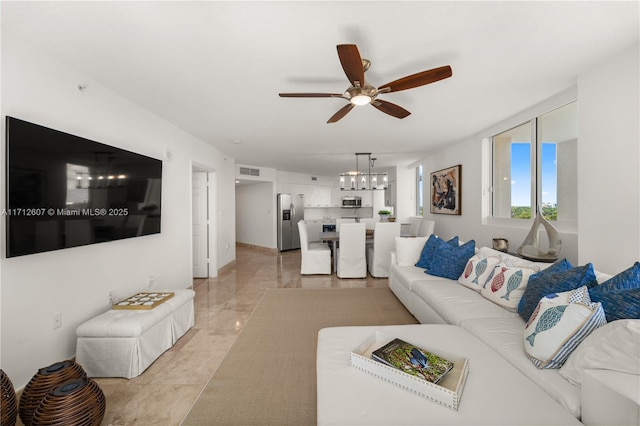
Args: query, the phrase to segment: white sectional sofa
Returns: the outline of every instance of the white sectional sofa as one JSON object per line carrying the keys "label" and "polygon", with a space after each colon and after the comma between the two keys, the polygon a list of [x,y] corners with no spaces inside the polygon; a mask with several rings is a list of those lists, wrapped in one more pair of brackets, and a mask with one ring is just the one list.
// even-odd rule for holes
{"label": "white sectional sofa", "polygon": [[[501,357],[542,389],[568,411],[585,424],[640,424],[640,320],[617,320],[597,329],[580,344],[562,368],[538,369],[526,355],[523,345],[523,335],[525,323],[518,313],[508,310],[486,298],[482,294],[451,279],[438,277],[427,274],[425,269],[414,266],[415,262],[399,261],[397,253],[392,253],[389,280],[390,288],[407,309],[423,324],[450,324],[462,327],[491,347]],[[546,268],[548,264],[530,262],[484,247],[475,251],[480,257],[498,257],[523,267]],[[583,377],[582,386],[570,382],[562,374]],[[595,273],[599,283],[606,281],[611,276]],[[597,362],[603,352],[609,353],[607,358]],[[616,339],[625,339],[622,345],[616,345]],[[588,368],[595,374],[583,374]],[[591,347],[586,344],[592,337]],[[418,247],[422,241],[415,241]]]}

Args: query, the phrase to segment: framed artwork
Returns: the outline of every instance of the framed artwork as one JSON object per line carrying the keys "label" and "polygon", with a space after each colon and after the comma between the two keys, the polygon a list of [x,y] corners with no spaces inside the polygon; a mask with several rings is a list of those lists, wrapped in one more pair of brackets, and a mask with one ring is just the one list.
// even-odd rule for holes
{"label": "framed artwork", "polygon": [[458,165],[430,173],[430,212],[436,214],[461,215],[461,165]]}

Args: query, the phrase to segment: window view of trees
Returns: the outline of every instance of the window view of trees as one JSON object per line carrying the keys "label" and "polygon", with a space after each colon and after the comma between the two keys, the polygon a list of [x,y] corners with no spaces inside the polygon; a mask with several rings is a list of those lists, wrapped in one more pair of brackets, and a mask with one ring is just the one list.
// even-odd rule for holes
{"label": "window view of trees", "polygon": [[541,206],[544,218],[551,221],[577,221],[577,102],[574,101],[532,119],[518,126],[493,136],[492,141],[493,154],[492,167],[493,178],[492,187],[492,216],[497,218],[530,219],[535,216],[535,205]]}
{"label": "window view of trees", "polygon": [[[531,207],[527,206],[512,206],[511,209],[511,218],[518,219],[531,219],[533,216]],[[557,220],[557,207],[550,205],[542,205],[542,211],[543,217],[547,220]]]}

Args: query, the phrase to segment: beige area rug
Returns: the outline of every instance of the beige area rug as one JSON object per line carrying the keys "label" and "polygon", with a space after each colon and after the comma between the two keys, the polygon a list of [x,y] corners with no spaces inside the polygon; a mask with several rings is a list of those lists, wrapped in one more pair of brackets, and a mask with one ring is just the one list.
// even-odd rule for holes
{"label": "beige area rug", "polygon": [[347,289],[272,289],[268,290],[210,381],[189,413],[182,425],[316,425],[316,363],[317,333],[321,328],[338,326],[416,324],[416,320],[403,306],[388,288]]}

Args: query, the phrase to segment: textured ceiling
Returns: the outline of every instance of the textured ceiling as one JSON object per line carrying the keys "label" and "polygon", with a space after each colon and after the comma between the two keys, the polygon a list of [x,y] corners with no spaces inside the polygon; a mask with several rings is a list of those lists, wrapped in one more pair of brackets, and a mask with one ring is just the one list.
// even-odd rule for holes
{"label": "textured ceiling", "polygon": [[[580,72],[616,53],[638,43],[639,6],[637,1],[506,2],[333,1],[313,2],[121,1],[17,2],[2,1],[2,31],[9,31],[235,158],[238,163],[329,176],[354,167],[356,152],[372,152],[377,159],[376,167],[410,163],[434,149],[468,137],[575,84]],[[380,96],[409,110],[413,115],[401,120],[385,115],[371,106],[357,107],[338,123],[326,124],[327,119],[347,102],[342,99],[279,99],[278,92],[343,92],[349,85],[337,57],[336,44],[357,43],[362,56],[373,62],[366,79],[376,86],[413,73],[445,65],[453,67],[453,77],[419,88]]]}

